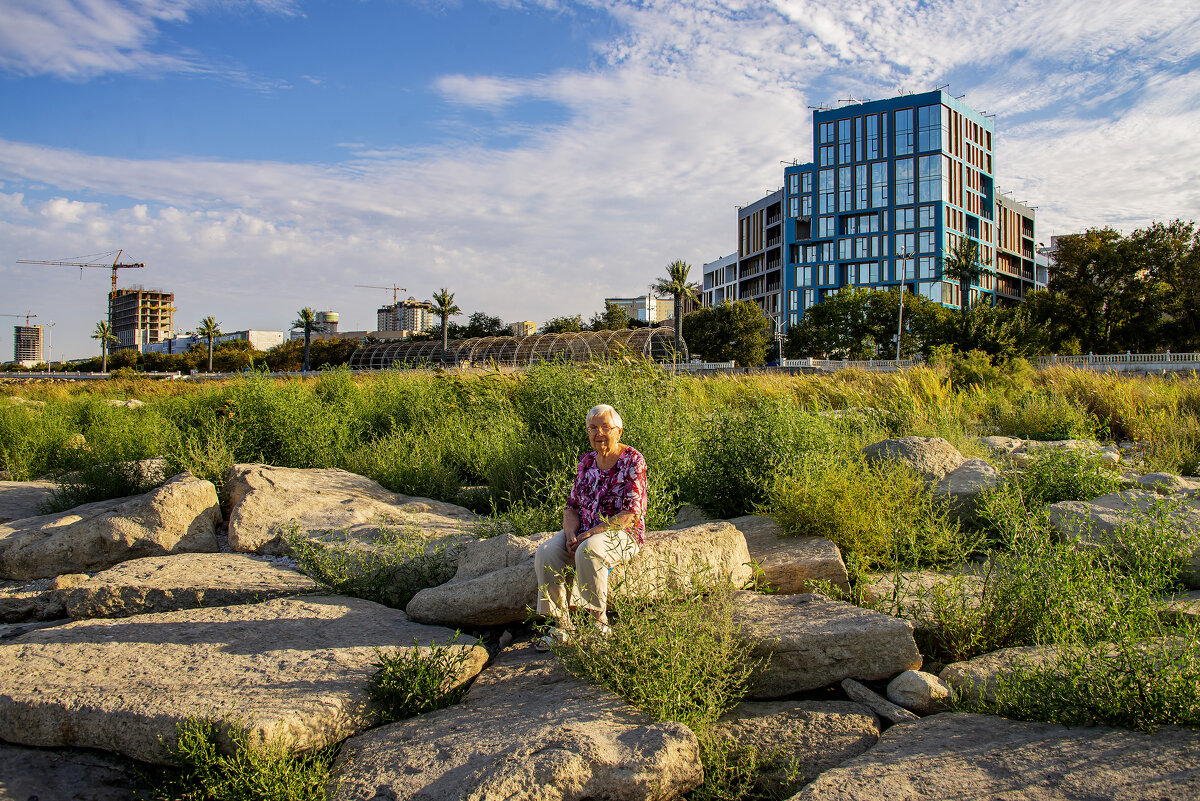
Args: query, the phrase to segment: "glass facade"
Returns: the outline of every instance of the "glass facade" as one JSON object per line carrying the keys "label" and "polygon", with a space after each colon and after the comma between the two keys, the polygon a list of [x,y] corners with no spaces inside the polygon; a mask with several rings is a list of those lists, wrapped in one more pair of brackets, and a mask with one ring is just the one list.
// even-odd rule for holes
{"label": "glass facade", "polygon": [[[958,284],[941,280],[940,265],[952,237],[966,235],[976,240],[985,254],[994,254],[993,133],[991,121],[944,92],[937,91],[814,111],[813,162],[785,168],[785,186],[790,197],[785,212],[797,222],[785,225],[790,269],[784,271],[783,319],[792,321],[830,292],[847,286],[895,290],[898,285],[943,304],[958,305]],[[994,278],[986,273],[971,294],[988,301]]]}

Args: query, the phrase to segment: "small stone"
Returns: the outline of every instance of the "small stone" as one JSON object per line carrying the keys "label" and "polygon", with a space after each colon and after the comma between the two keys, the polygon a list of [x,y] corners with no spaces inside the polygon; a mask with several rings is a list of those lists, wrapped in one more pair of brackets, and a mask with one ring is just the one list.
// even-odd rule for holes
{"label": "small stone", "polygon": [[919,715],[929,715],[946,710],[945,704],[951,697],[950,688],[935,675],[917,670],[908,670],[900,674],[889,683],[886,690],[888,700]]}
{"label": "small stone", "polygon": [[899,439],[889,439],[866,446],[861,450],[867,461],[897,460],[905,463],[930,483],[938,482],[962,465],[964,458],[956,448],[943,438],[906,437]]}

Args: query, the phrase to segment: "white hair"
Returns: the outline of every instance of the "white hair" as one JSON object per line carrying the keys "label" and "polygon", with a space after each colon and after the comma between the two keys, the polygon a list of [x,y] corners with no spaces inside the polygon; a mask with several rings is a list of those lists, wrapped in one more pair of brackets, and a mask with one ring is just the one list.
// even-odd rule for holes
{"label": "white hair", "polygon": [[605,404],[600,404],[592,408],[587,414],[585,418],[585,425],[589,424],[593,418],[608,415],[615,427],[623,429],[623,421],[620,415],[612,406]]}

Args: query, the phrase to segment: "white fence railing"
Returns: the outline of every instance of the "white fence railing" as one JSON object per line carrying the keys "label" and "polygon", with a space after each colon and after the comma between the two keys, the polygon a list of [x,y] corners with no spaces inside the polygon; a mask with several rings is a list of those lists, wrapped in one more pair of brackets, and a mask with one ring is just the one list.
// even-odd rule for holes
{"label": "white fence railing", "polygon": [[833,370],[856,369],[870,371],[890,371],[923,365],[924,361],[920,359],[907,359],[897,360],[893,359],[845,360],[838,360],[807,358],[800,359],[786,359],[781,362],[781,367],[788,367],[809,368],[823,370]]}
{"label": "white fence railing", "polygon": [[1180,365],[1200,365],[1200,353],[1174,353],[1170,352],[1149,354],[1143,353],[1128,352],[1113,354],[1092,354],[1065,356],[1058,355],[1042,356],[1038,358],[1038,366],[1059,365],[1081,367],[1134,365],[1151,366]]}

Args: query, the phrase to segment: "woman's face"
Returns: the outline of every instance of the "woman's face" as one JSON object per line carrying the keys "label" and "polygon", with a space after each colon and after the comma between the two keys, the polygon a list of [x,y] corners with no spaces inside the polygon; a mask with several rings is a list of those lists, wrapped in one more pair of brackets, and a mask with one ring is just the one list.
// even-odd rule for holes
{"label": "woman's face", "polygon": [[587,428],[590,444],[599,456],[608,456],[616,452],[622,433],[622,429],[613,425],[610,413],[594,416],[589,420]]}

